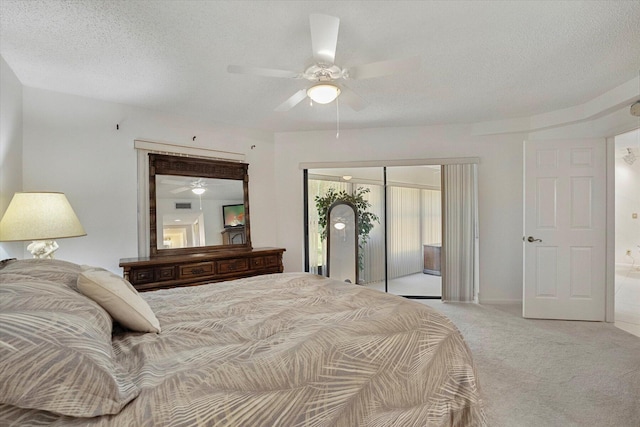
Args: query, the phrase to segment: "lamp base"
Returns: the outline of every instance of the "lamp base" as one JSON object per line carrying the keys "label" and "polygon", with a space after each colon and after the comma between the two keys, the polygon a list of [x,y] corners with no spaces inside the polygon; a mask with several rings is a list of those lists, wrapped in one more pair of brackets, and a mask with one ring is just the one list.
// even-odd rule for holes
{"label": "lamp base", "polygon": [[33,258],[46,259],[54,259],[54,253],[59,247],[57,243],[52,240],[48,241],[34,241],[27,246],[27,250],[33,255]]}

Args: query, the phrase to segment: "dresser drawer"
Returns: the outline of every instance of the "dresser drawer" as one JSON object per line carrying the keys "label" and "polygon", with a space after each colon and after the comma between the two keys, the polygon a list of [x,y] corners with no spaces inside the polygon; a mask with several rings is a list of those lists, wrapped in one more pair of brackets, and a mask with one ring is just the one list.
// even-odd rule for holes
{"label": "dresser drawer", "polygon": [[266,267],[270,268],[271,267],[279,266],[280,263],[279,260],[281,258],[275,255],[271,255],[273,256],[268,256],[264,257],[265,268]]}
{"label": "dresser drawer", "polygon": [[214,262],[200,262],[202,263],[187,264],[179,266],[179,276],[181,279],[212,275],[215,273],[214,266]]}
{"label": "dresser drawer", "polygon": [[156,257],[130,258],[120,260],[120,265],[123,269],[123,275],[139,291],[148,291],[185,286],[195,286],[279,272],[283,271],[282,255],[285,249],[281,248],[259,248],[248,250],[221,250],[208,253],[202,253],[182,255],[165,255]]}
{"label": "dresser drawer", "polygon": [[146,268],[144,269],[136,269],[132,270],[131,275],[131,282],[134,284],[139,284],[153,282],[154,280],[154,268]]}
{"label": "dresser drawer", "polygon": [[246,258],[239,258],[241,259],[236,259],[222,260],[217,262],[218,273],[222,274],[249,270],[249,260]]}
{"label": "dresser drawer", "polygon": [[257,257],[251,258],[251,268],[255,270],[270,269],[279,265],[278,256],[273,256]]}
{"label": "dresser drawer", "polygon": [[260,269],[264,268],[265,264],[265,260],[264,257],[254,257],[250,259],[251,268],[254,269]]}
{"label": "dresser drawer", "polygon": [[156,282],[157,281],[161,281],[172,280],[176,278],[175,268],[174,266],[171,266],[167,267],[159,267],[155,269],[155,274],[154,274]]}

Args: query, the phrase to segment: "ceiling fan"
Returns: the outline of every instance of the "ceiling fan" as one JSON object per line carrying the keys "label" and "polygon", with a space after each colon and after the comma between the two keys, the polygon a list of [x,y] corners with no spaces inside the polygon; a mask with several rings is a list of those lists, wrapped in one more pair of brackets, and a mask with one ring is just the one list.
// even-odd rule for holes
{"label": "ceiling fan", "polygon": [[170,193],[175,194],[190,190],[195,194],[199,195],[203,194],[206,190],[207,183],[202,179],[200,178],[196,180],[189,183],[182,181],[166,179],[162,180],[162,184],[176,185],[180,185],[181,187],[174,189],[170,190]]}
{"label": "ceiling fan", "polygon": [[380,77],[398,73],[414,71],[420,67],[420,58],[416,56],[403,59],[381,61],[343,69],[334,63],[340,19],[336,17],[314,13],[310,17],[310,26],[313,56],[315,63],[301,72],[266,68],[229,65],[227,71],[231,73],[246,74],[280,78],[305,79],[315,84],[308,88],[299,90],[276,108],[278,112],[288,111],[308,97],[314,102],[325,104],[334,101],[339,95],[341,100],[354,110],[358,111],[366,107],[367,103],[359,96],[342,83],[337,84],[337,80],[350,80]]}

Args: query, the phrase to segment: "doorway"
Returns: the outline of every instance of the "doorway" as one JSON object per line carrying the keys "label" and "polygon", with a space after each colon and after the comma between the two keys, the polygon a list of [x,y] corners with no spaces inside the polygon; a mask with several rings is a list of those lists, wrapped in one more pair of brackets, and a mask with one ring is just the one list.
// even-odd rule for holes
{"label": "doorway", "polygon": [[614,137],[615,191],[615,255],[614,282],[615,326],[628,332],[640,337],[640,164],[640,128],[620,135]]}

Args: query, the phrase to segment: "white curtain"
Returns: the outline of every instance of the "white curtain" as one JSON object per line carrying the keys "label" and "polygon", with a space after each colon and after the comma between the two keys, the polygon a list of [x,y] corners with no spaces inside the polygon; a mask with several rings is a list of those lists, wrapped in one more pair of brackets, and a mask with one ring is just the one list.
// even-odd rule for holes
{"label": "white curtain", "polygon": [[443,184],[443,232],[442,267],[443,301],[473,301],[475,297],[475,287],[477,279],[476,257],[477,239],[477,168],[475,164],[442,165]]}

